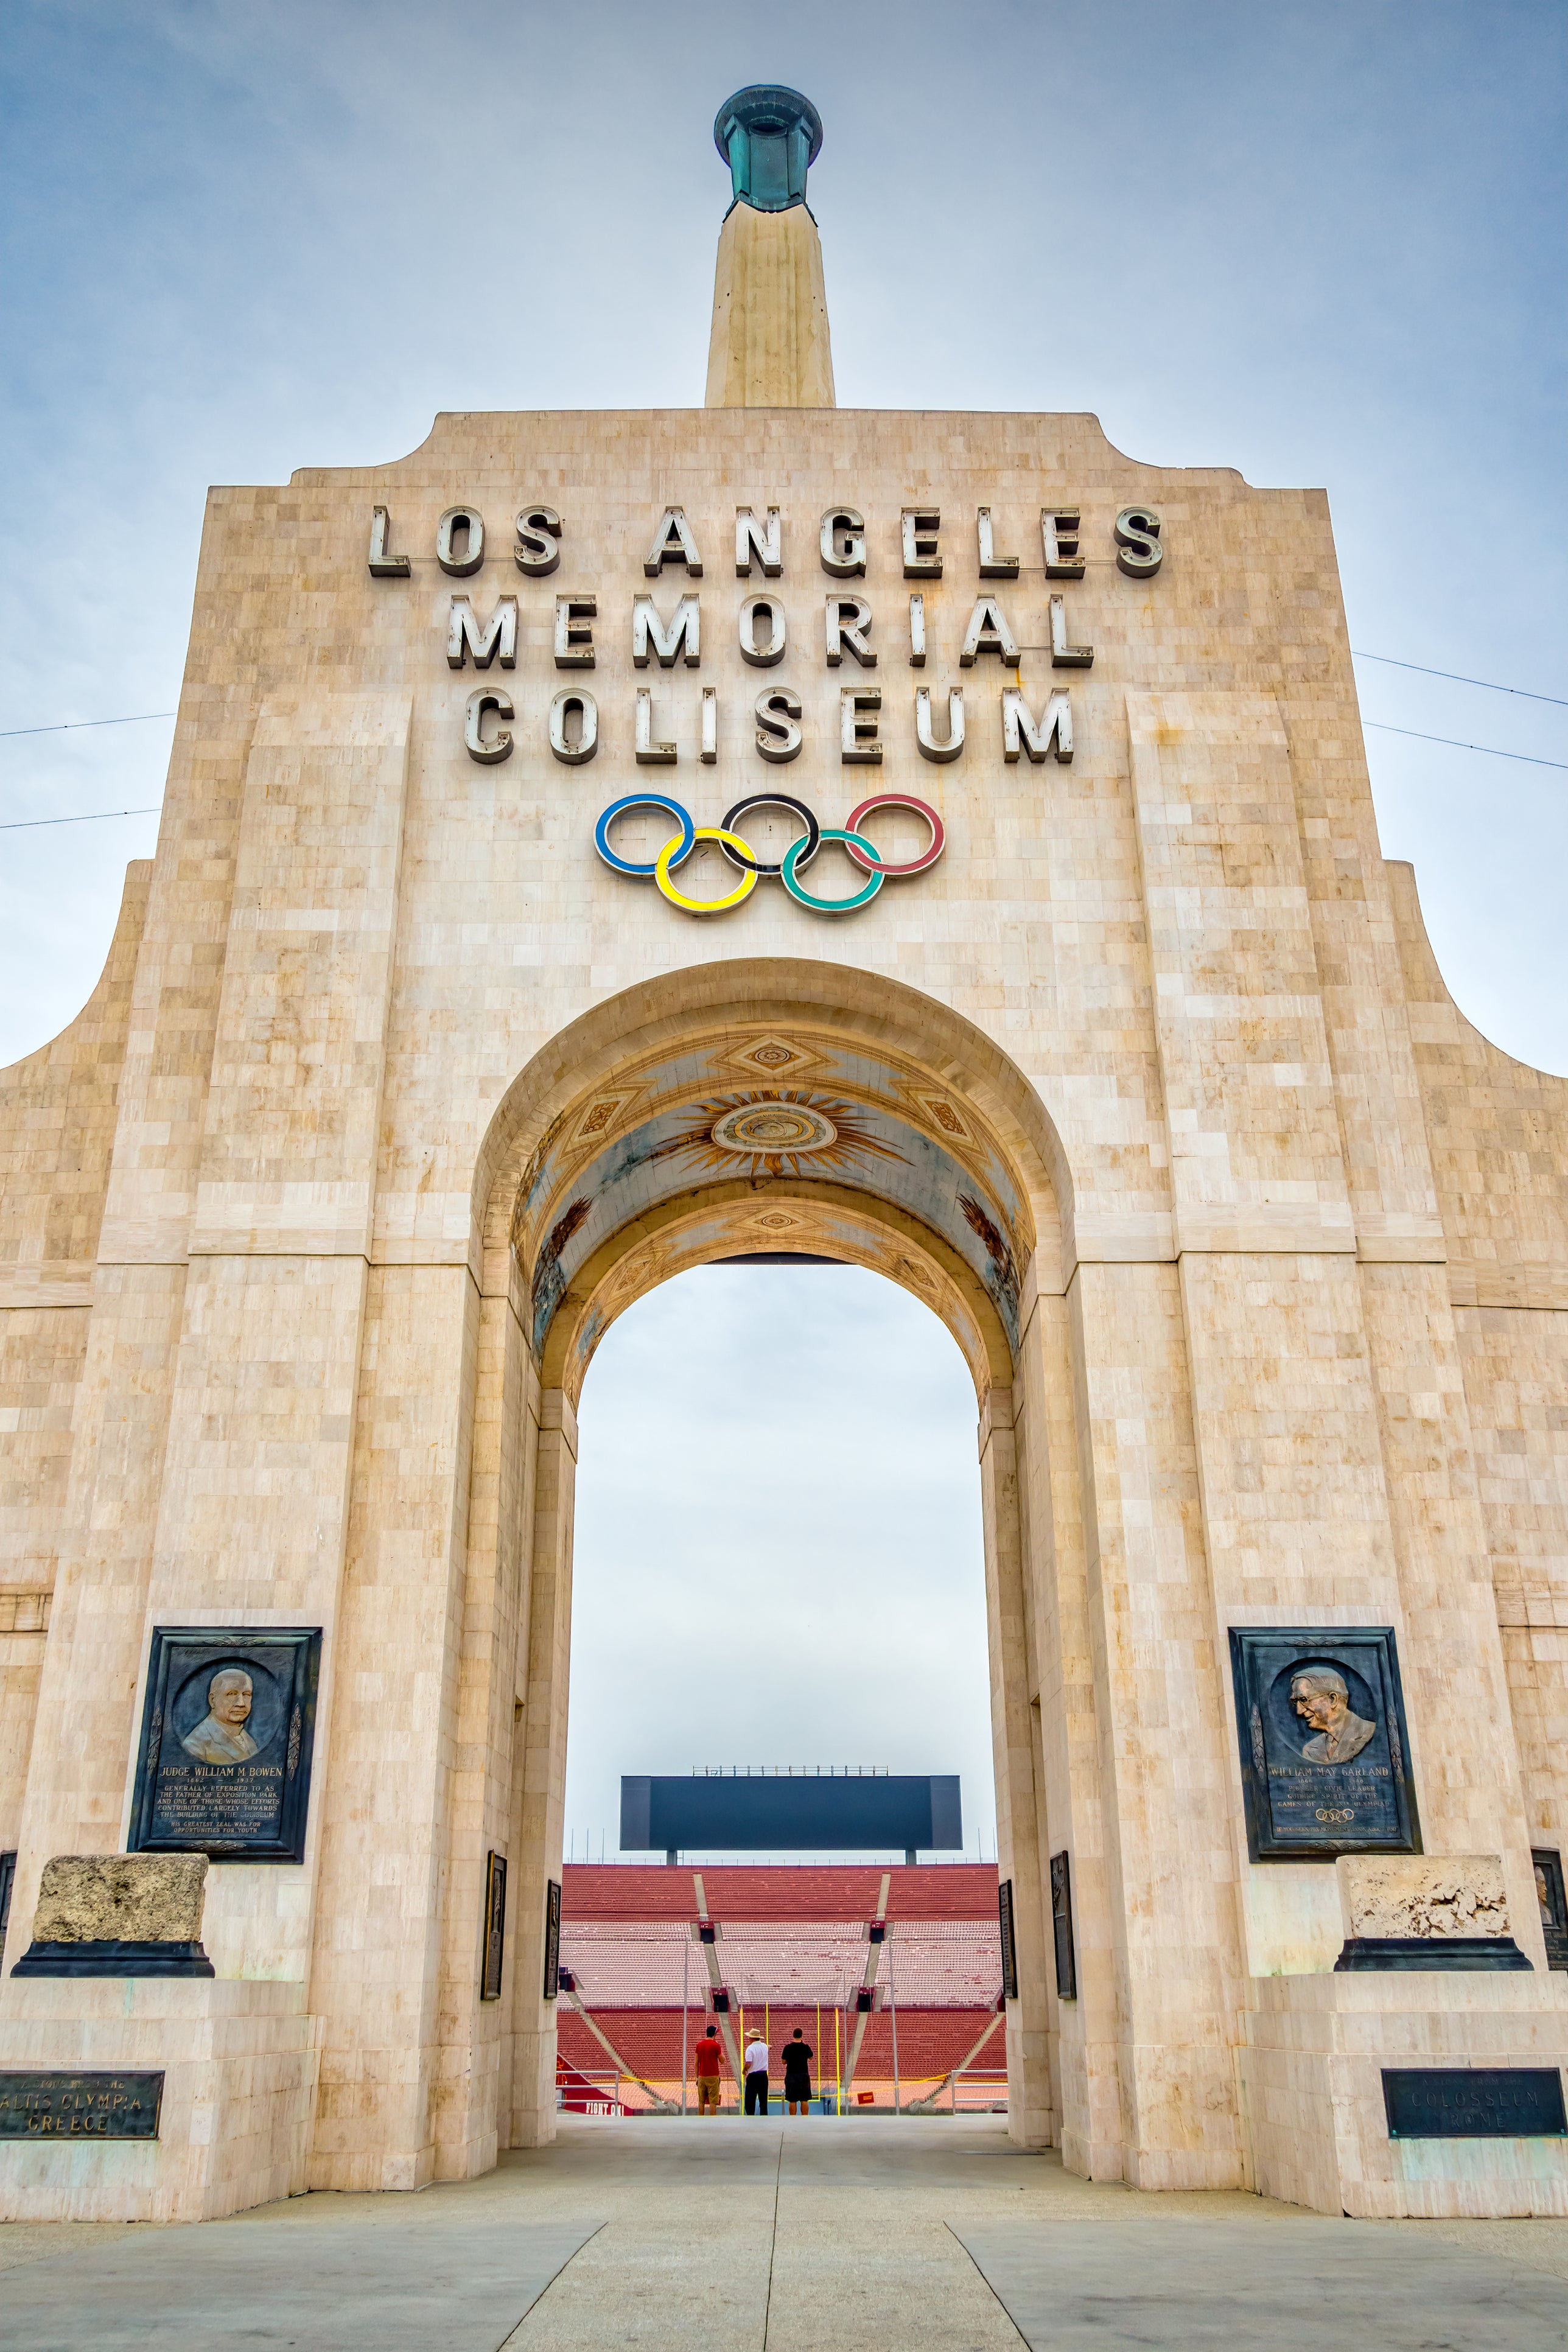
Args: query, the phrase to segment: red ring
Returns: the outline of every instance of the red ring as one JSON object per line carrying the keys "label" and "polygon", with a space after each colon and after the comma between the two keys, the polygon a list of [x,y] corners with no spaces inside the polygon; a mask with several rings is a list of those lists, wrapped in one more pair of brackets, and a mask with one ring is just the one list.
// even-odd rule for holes
{"label": "red ring", "polygon": [[902,864],[887,864],[867,855],[848,842],[843,844],[847,856],[868,872],[892,877],[914,876],[929,869],[942,854],[945,844],[945,832],[941,817],[930,804],[910,795],[891,792],[872,795],[858,805],[847,821],[846,831],[852,833],[858,832],[867,814],[881,807],[892,806],[917,813],[931,825],[932,837],[930,846],[920,858]]}

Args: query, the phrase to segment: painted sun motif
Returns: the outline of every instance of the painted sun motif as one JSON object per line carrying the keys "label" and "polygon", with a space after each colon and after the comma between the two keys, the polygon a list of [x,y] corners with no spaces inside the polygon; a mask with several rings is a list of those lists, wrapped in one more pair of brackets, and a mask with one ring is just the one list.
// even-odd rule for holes
{"label": "painted sun motif", "polygon": [[779,1089],[713,1097],[692,1108],[691,1124],[654,1149],[653,1160],[685,1155],[705,1171],[729,1175],[797,1175],[861,1168],[877,1160],[904,1161],[905,1156],[873,1134],[868,1114],[856,1105],[804,1090]]}

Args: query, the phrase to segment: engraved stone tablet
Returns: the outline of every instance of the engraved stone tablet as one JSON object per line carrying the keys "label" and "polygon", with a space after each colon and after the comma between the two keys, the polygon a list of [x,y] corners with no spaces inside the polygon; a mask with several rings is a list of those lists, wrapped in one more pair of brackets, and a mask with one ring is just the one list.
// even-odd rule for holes
{"label": "engraved stone tablet", "polygon": [[1387,1627],[1232,1628],[1230,1640],[1249,1853],[1253,1861],[1320,1861],[1355,1852],[1420,1853],[1421,1843],[1393,1630]]}
{"label": "engraved stone tablet", "polygon": [[157,2138],[164,2074],[161,2072],[124,2074],[45,2072],[0,2072],[0,2139],[100,2139]]}
{"label": "engraved stone tablet", "polygon": [[1562,2075],[1556,2068],[1445,2068],[1382,2070],[1389,2138],[1568,2137]]}
{"label": "engraved stone tablet", "polygon": [[153,1634],[145,1707],[128,1845],[132,1851],[200,1852],[216,1860],[300,1862],[303,1857],[321,1634],[320,1629],[234,1628],[157,1628]]}

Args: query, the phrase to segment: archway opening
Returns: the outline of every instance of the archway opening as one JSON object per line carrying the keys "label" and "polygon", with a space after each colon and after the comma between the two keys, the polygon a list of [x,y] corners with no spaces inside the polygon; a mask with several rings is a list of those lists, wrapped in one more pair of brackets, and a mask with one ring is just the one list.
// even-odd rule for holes
{"label": "archway opening", "polygon": [[971,1379],[948,1333],[915,1297],[860,1267],[788,1263],[715,1265],[682,1275],[636,1302],[603,1341],[581,1397],[565,1818],[566,1860],[615,1859],[621,1772],[679,1773],[704,1765],[853,1763],[962,1775],[964,1856],[995,1858],[982,1519]]}
{"label": "archway opening", "polygon": [[[642,1302],[694,1271],[771,1259],[792,1289],[866,1271],[887,1278],[944,1325],[967,1374],[966,1444],[978,1444],[990,1748],[997,1811],[983,1919],[991,1954],[964,1956],[984,1997],[991,2060],[1004,2052],[1014,2130],[1036,2141],[1049,2130],[1043,2034],[1016,2002],[996,1924],[997,1862],[1013,1878],[1038,1976],[1040,1860],[1035,1767],[1038,1717],[1024,1619],[1026,1489],[1015,1408],[1029,1416],[1022,1352],[1039,1293],[1061,1286],[1060,1147],[1034,1090],[993,1044],[938,1005],[885,979],[829,967],[758,963],[668,974],[584,1015],[521,1073],[496,1119],[479,1175],[484,1292],[523,1414],[518,1480],[510,1480],[503,1435],[496,1462],[501,1492],[516,1496],[528,1578],[526,1691],[519,1690],[516,1834],[520,1927],[564,1867],[569,1834],[610,1824],[567,1821],[567,1684],[583,1691],[584,1656],[573,1667],[572,1586],[583,1570],[577,1517],[585,1378],[608,1336]],[[568,1961],[564,2008],[547,1997],[535,2023],[524,1979],[514,2033],[514,2139],[549,2136],[563,2019],[582,2012]],[[689,1428],[665,1446],[692,1465],[663,1507],[668,1518],[703,1506],[722,1528],[726,1505],[746,1547],[747,1478],[705,1461]],[[900,1856],[838,1902],[868,1973],[857,1994],[875,1989],[894,1867],[924,1880],[918,1912],[937,1873]],[[880,1764],[858,1740],[851,1695],[827,1753],[757,1753],[755,1710],[743,1752],[693,1749],[681,1760],[716,1766]],[[704,2000],[731,2043],[735,2003],[715,1971],[716,1904],[700,1872],[678,1905],[683,1969],[705,1917]],[[816,1607],[798,1630],[807,1676],[841,1670]],[[742,1684],[748,1633],[766,1654],[778,1628],[742,1627],[733,1671]],[[709,1675],[723,1673],[729,1629],[719,1627]],[[931,1777],[963,1762],[926,1753],[920,1767]],[[854,2002],[858,2035],[882,1993]],[[700,1712],[687,1683],[687,1744]],[[990,1831],[989,1807],[970,1817],[971,1835]],[[668,1872],[662,1853],[640,1865],[649,1878]],[[671,1385],[661,1365],[641,1385]],[[715,1725],[739,1750],[739,1726]],[[956,1709],[935,1703],[932,1729]],[[800,1479],[786,1457],[772,1475]],[[672,1905],[668,1876],[653,1909]]]}
{"label": "archway opening", "polygon": [[[601,1341],[580,1401],[562,1956],[572,1983],[557,2020],[564,2097],[638,2106],[656,2095],[695,2111],[697,2046],[714,2025],[725,2111],[744,2102],[728,2059],[765,2048],[772,2106],[784,2101],[783,2051],[798,2040],[816,2114],[911,2105],[938,2092],[944,2105],[995,2106],[1005,2095],[983,1525],[971,1373],[951,1336],[920,1298],[862,1267],[798,1259],[707,1265],[639,1297]],[[951,1775],[964,1807],[910,1869],[903,1847],[696,1844],[676,1858],[619,1848],[620,1775],[675,1776],[833,1777],[853,1803],[868,1778]],[[889,1912],[879,1948],[867,1938],[879,1907]],[[715,2016],[715,1970],[731,2008]],[[857,2008],[870,1967],[872,2010]],[[717,1941],[697,1941],[704,1909]]]}

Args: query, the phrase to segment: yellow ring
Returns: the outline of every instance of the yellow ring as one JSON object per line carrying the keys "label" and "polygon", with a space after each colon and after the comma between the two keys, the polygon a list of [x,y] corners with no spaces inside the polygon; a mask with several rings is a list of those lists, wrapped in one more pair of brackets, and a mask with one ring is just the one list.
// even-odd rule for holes
{"label": "yellow ring", "polygon": [[[655,866],[655,877],[661,893],[675,906],[698,915],[709,915],[727,910],[741,904],[756,886],[759,877],[754,867],[744,874],[739,886],[725,896],[710,899],[698,899],[683,893],[670,881],[669,869],[672,859],[681,847],[681,836],[677,835],[658,853]],[[712,841],[739,850],[751,859],[751,845],[735,834],[720,826],[694,828],[692,845],[703,841]]]}

